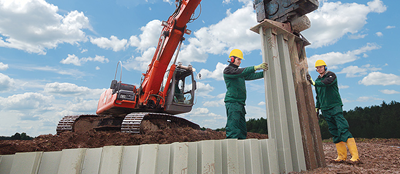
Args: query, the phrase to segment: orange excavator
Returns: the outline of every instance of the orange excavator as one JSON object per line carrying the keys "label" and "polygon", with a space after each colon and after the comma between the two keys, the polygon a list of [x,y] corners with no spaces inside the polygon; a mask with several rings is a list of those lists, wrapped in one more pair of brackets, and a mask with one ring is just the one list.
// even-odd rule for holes
{"label": "orange excavator", "polygon": [[[192,32],[186,28],[188,23],[194,20],[193,15],[201,0],[176,0],[176,4],[177,8],[167,21],[162,22],[163,27],[156,50],[146,72],[142,74],[140,86],[136,86],[131,84],[122,83],[120,77],[119,82],[116,78],[120,61],[117,65],[117,69],[114,80],[112,80],[110,88],[103,92],[98,103],[98,107],[95,115],[85,115],[65,116],[58,124],[57,129],[57,134],[65,131],[84,132],[89,130],[118,131],[130,133],[140,133],[141,129],[142,121],[147,120],[151,121],[155,120],[159,121],[163,121],[175,124],[181,127],[191,127],[195,129],[200,129],[200,126],[183,118],[174,115],[178,114],[190,112],[194,103],[194,98],[196,87],[196,82],[193,76],[193,69],[191,65],[184,66],[180,63],[177,65],[177,59],[181,45],[184,40],[184,34],[189,34]],[[121,76],[122,78],[122,63],[121,66]]]}

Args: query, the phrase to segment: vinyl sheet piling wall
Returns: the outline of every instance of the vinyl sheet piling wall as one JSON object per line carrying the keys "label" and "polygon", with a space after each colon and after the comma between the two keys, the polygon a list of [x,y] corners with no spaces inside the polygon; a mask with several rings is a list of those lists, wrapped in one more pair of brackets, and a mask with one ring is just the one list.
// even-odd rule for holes
{"label": "vinyl sheet piling wall", "polygon": [[109,174],[168,174],[186,174],[205,173],[210,174],[214,173],[237,174],[280,173],[279,170],[276,142],[274,139],[247,139],[243,140],[231,139],[225,139],[223,140],[207,140],[196,142],[180,142],[169,144],[150,144],[130,146],[107,146],[100,148],[88,148],[66,149],[61,151],[45,152],[23,152],[10,155],[0,155],[0,174]]}

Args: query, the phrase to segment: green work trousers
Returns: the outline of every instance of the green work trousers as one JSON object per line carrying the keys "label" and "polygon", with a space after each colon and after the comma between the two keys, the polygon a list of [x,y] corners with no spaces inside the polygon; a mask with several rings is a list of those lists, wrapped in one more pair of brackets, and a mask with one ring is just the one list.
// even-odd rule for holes
{"label": "green work trousers", "polygon": [[327,110],[322,110],[322,113],[324,117],[328,124],[329,130],[329,131],[333,136],[333,141],[334,143],[338,143],[342,141],[346,143],[348,138],[353,138],[352,134],[349,131],[349,125],[346,119],[344,118],[343,113],[342,106],[336,106],[332,108]]}
{"label": "green work trousers", "polygon": [[226,138],[230,138],[245,139],[247,138],[247,132],[245,116],[246,113],[244,105],[242,104],[230,102],[225,102],[227,116],[226,131]]}

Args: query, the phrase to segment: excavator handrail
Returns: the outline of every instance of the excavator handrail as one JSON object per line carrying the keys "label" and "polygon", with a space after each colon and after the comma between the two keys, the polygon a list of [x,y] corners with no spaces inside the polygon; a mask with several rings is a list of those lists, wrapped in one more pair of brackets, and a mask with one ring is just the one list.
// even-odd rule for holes
{"label": "excavator handrail", "polygon": [[119,64],[121,64],[120,77],[120,82],[123,82],[121,81],[122,79],[122,62],[120,61],[118,61],[115,74],[114,80],[116,80],[117,72],[118,72],[118,68]]}

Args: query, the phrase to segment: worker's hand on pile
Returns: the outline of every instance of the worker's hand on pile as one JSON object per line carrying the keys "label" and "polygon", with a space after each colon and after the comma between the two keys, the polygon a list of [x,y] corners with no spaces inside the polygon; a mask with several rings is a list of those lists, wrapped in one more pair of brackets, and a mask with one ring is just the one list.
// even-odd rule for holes
{"label": "worker's hand on pile", "polygon": [[317,115],[318,120],[319,118],[319,108],[315,108],[316,113]]}
{"label": "worker's hand on pile", "polygon": [[266,63],[261,63],[260,65],[254,66],[255,71],[256,70],[259,70],[263,69],[264,70],[268,70],[268,64]]}
{"label": "worker's hand on pile", "polygon": [[315,83],[312,78],[308,73],[306,76],[306,77],[309,82],[314,86],[315,86]]}

